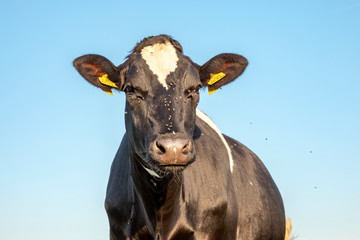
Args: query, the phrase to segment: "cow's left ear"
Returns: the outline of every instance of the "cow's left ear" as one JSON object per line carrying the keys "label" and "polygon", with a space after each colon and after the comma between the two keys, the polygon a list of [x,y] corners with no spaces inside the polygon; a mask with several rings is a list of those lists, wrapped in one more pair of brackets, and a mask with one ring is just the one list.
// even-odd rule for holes
{"label": "cow's left ear", "polygon": [[118,67],[116,67],[106,58],[102,56],[93,54],[89,54],[77,58],[73,61],[73,65],[84,78],[90,83],[95,86],[112,95],[111,89],[121,90],[125,79],[125,73],[127,69],[127,65],[126,62]]}
{"label": "cow's left ear", "polygon": [[209,94],[211,94],[221,87],[231,82],[237,78],[237,77],[243,73],[248,64],[247,59],[242,56],[235,54],[230,54],[220,54],[216,56],[209,60],[209,61],[199,68],[199,72],[201,80],[203,86],[208,86]]}

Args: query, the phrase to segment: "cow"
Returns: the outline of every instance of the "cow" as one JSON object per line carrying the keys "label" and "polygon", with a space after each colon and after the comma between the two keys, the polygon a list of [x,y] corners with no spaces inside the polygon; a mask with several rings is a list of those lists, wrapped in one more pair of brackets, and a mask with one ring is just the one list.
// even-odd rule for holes
{"label": "cow", "polygon": [[112,94],[112,90],[124,91],[126,95],[125,116],[125,133],[112,164],[106,195],[105,205],[110,225],[110,239],[154,239],[159,240],[214,239],[248,239],[285,239],[285,217],[282,199],[277,187],[265,166],[255,154],[241,143],[223,134],[209,117],[197,108],[199,101],[199,89],[207,87],[210,93],[233,81],[242,74],[248,64],[247,59],[240,55],[227,53],[217,55],[203,65],[198,65],[185,55],[179,42],[167,35],[158,35],[145,38],[137,44],[122,64],[117,67],[103,56],[92,54],[81,56],[74,60],[73,65],[88,82],[106,92]]}

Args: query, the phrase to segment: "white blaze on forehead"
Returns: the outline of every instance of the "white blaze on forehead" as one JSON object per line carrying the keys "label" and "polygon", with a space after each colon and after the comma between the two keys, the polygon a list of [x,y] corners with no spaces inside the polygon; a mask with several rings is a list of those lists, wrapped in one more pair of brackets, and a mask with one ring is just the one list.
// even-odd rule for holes
{"label": "white blaze on forehead", "polygon": [[168,90],[168,86],[166,80],[167,76],[177,68],[178,58],[175,47],[169,42],[165,43],[158,43],[151,46],[144,47],[141,51],[141,56],[146,62],[152,72],[157,76],[160,83]]}
{"label": "white blaze on forehead", "polygon": [[214,122],[205,114],[200,110],[197,108],[196,110],[196,114],[199,118],[210,126],[218,135],[222,141],[225,146],[228,153],[230,167],[230,171],[233,172],[233,167],[234,163],[233,162],[233,158],[230,147],[229,146],[223,135],[218,128]]}

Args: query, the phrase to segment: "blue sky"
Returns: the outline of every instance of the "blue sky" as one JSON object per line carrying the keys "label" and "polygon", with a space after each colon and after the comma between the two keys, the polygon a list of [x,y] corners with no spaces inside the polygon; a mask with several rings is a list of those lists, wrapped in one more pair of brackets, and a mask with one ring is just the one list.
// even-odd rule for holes
{"label": "blue sky", "polygon": [[170,34],[182,44],[185,53],[200,65],[219,53],[232,52],[245,56],[249,61],[248,69],[237,81],[210,96],[202,92],[199,107],[210,116],[222,131],[245,144],[259,156],[268,168],[282,193],[287,215],[293,220],[293,233],[300,239],[360,239],[360,204],[359,150],[360,146],[360,4],[359,0],[329,1],[138,1],[69,1],[12,1],[3,2],[0,11],[0,68],[1,72],[0,103],[0,240],[28,239],[81,240],[104,239],[108,237],[108,223],[103,205],[110,166],[124,132],[123,113],[125,99],[121,92],[111,96],[93,87],[80,77],[72,66],[72,59],[91,52],[103,55],[119,65],[135,44],[144,37],[161,33]]}

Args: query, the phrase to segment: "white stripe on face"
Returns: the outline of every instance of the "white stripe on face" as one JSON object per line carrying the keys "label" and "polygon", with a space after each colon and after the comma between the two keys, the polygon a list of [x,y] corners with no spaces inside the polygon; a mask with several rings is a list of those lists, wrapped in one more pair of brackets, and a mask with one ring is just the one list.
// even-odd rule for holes
{"label": "white stripe on face", "polygon": [[177,68],[178,57],[176,51],[175,47],[169,42],[164,43],[158,43],[151,46],[144,47],[141,51],[141,56],[146,62],[152,72],[157,76],[158,80],[163,87],[167,90],[168,88],[166,81],[167,76]]}
{"label": "white stripe on face", "polygon": [[234,163],[233,162],[233,158],[230,147],[229,146],[223,135],[213,121],[205,114],[200,110],[197,107],[196,112],[196,114],[199,118],[210,126],[218,135],[222,141],[226,148],[228,153],[230,168],[231,174],[233,171],[233,167]]}

